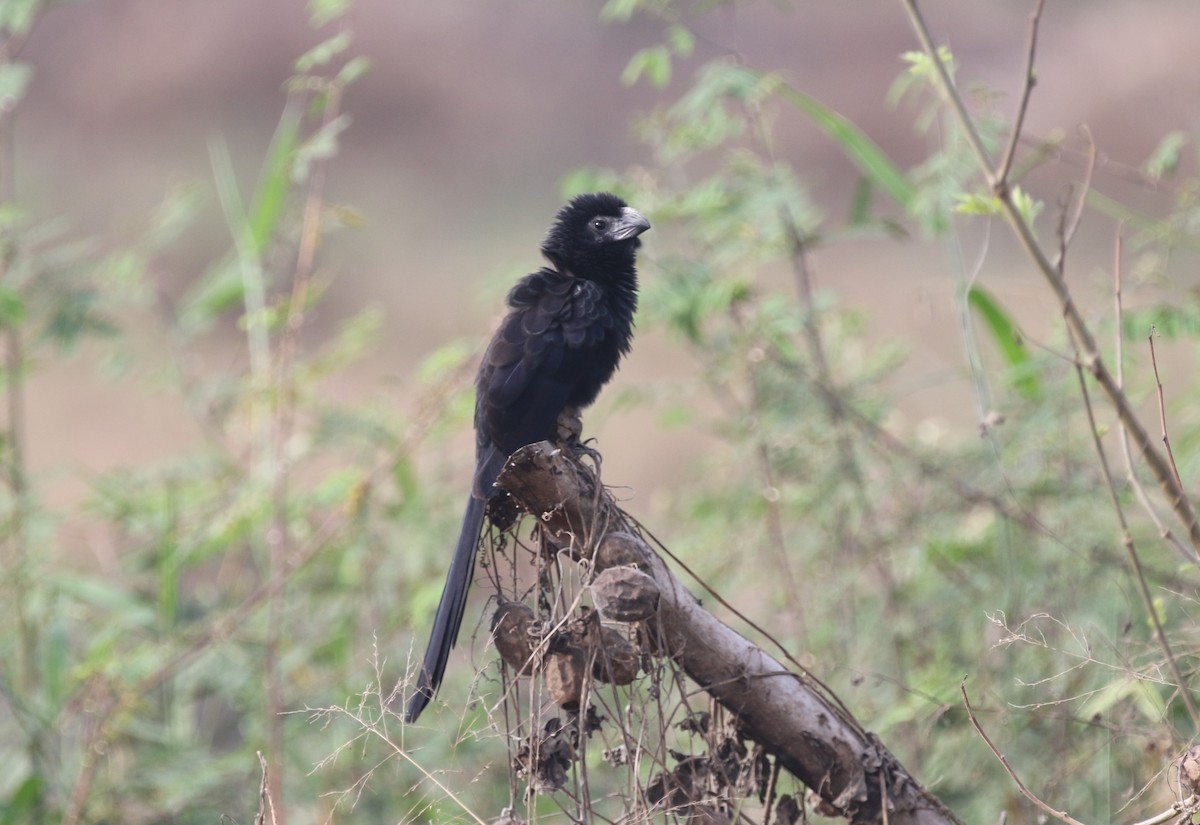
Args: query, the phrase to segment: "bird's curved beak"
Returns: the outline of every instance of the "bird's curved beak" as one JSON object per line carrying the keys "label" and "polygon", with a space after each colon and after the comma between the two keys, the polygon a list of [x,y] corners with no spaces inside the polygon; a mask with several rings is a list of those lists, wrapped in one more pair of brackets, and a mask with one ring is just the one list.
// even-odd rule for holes
{"label": "bird's curved beak", "polygon": [[645,231],[651,228],[650,222],[639,212],[629,207],[623,207],[621,211],[620,217],[611,230],[611,237],[615,240],[625,240],[636,237]]}

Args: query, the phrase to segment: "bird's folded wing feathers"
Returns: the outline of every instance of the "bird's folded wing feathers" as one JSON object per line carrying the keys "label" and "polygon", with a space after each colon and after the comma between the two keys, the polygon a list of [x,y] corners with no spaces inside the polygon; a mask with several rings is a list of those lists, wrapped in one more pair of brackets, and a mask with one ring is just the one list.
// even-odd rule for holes
{"label": "bird's folded wing feathers", "polygon": [[478,425],[486,437],[504,450],[513,451],[527,443],[549,437],[572,386],[578,358],[586,348],[600,345],[614,322],[604,306],[602,288],[590,281],[566,277],[543,270],[519,284],[509,295],[511,310],[497,331],[481,365]]}

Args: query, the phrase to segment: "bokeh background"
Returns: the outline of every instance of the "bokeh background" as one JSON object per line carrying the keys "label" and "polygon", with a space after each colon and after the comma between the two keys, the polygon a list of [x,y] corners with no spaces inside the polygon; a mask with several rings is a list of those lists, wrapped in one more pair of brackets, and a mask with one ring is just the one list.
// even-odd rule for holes
{"label": "bokeh background", "polygon": [[[279,121],[297,56],[326,38],[300,0],[94,0],[45,5],[18,55],[33,71],[15,117],[9,181],[29,224],[81,242],[85,260],[104,261],[139,242],[163,199],[192,192],[194,220],[137,273],[155,295],[113,311],[121,335],[91,337],[74,349],[31,344],[20,425],[32,494],[7,501],[4,547],[19,568],[1,630],[19,676],[3,675],[0,825],[67,812],[66,821],[210,822],[225,814],[251,819],[265,740],[292,822],[466,820],[446,796],[336,720],[270,712],[343,705],[373,677],[384,692],[423,640],[472,465],[469,372],[514,280],[539,265],[538,243],[576,171],[603,168],[632,185],[664,173],[640,132],[648,113],[678,101],[704,66],[718,59],[776,72],[859,127],[902,169],[913,169],[952,142],[943,112],[919,128],[933,97],[890,93],[917,44],[900,2],[664,3],[694,33],[694,52],[674,57],[669,81],[621,82],[632,56],[663,41],[668,22],[650,13],[605,22],[602,2],[357,0],[342,22],[371,68],[340,101],[351,122],[323,170],[331,229],[317,248],[316,280],[326,288],[299,336],[305,358],[366,307],[379,311],[379,337],[361,357],[309,386],[290,507],[281,516],[265,487],[248,412],[265,396],[247,377],[246,334],[236,304],[180,347],[160,309],[184,304],[235,244],[219,203],[213,157],[227,146],[239,188],[252,192]],[[1032,814],[982,747],[958,706],[957,682],[968,669],[1002,748],[1037,777],[1037,789],[1102,821],[1147,816],[1170,802],[1165,764],[1193,735],[1119,547],[1080,404],[1056,304],[1001,220],[962,216],[941,232],[844,226],[862,176],[837,143],[794,107],[771,107],[773,150],[828,219],[813,235],[811,266],[838,387],[935,469],[880,454],[861,432],[852,445],[864,468],[857,487],[838,475],[838,421],[788,374],[753,374],[729,317],[711,313],[731,350],[684,340],[660,306],[639,328],[635,349],[585,423],[625,504],[762,625],[779,634],[936,791],[969,815]],[[1125,307],[1195,307],[1196,146],[1184,138],[1175,173],[1155,177],[1145,167],[1168,133],[1195,131],[1200,109],[1200,6],[1190,0],[1049,2],[1041,24],[1036,80],[1020,157],[1034,170],[1021,184],[1043,202],[1042,239],[1084,174],[1087,134],[1099,151],[1090,204],[1069,255],[1069,283],[1090,319],[1110,333],[1113,244],[1119,231],[1144,233],[1129,256]],[[1012,117],[1027,53],[1029,3],[934,0],[920,4],[938,39],[952,48],[972,110]],[[507,795],[503,748],[466,686],[473,664],[488,667],[481,633],[474,655],[459,653],[441,714],[417,731],[424,765],[448,769],[487,818]],[[1195,681],[1195,576],[1143,518],[1135,525],[1164,619]],[[1185,480],[1200,467],[1200,423],[1191,403],[1197,326],[1160,340],[1158,355]],[[1028,337],[1045,394],[1014,392],[1002,350],[964,305],[967,284],[983,285]],[[287,595],[226,625],[288,561],[271,556],[276,517],[288,519],[298,543],[338,517],[342,528],[289,579]],[[655,223],[638,258],[647,291],[670,280],[686,250],[721,243],[637,203]],[[763,385],[776,417],[724,413],[719,386],[697,391],[701,371]],[[181,373],[212,387],[231,447],[223,453],[179,386]],[[1142,327],[1129,333],[1140,410],[1157,430]],[[794,301],[787,262],[778,254],[753,270],[764,293]],[[769,555],[771,508],[783,511],[784,557]],[[395,453],[387,480],[354,474]],[[108,289],[104,265],[81,279],[96,294]],[[759,454],[779,474],[777,487],[755,476]],[[1155,237],[1156,221],[1175,210],[1177,234]],[[382,781],[361,764],[377,757],[390,773]],[[1099,426],[1113,444],[1113,416],[1105,409]],[[460,739],[434,735],[460,723]]]}
{"label": "bokeh background", "polygon": [[[362,394],[403,385],[413,366],[435,347],[463,336],[485,337],[499,311],[507,283],[540,263],[536,245],[562,198],[562,180],[579,167],[626,169],[649,159],[630,129],[641,114],[678,96],[696,66],[717,55],[736,52],[751,66],[783,70],[794,83],[863,128],[902,167],[921,159],[930,139],[910,126],[912,112],[889,105],[887,95],[915,41],[900,7],[873,3],[758,4],[698,18],[696,56],[678,63],[670,86],[622,85],[620,73],[634,52],[661,40],[663,23],[640,17],[624,24],[600,24],[598,3],[362,1],[354,7],[355,49],[370,57],[373,69],[350,91],[345,107],[354,120],[329,175],[330,198],[360,212],[363,226],[327,242],[319,265],[335,281],[318,323],[375,303],[387,313],[383,344],[344,392]],[[209,218],[174,254],[161,276],[182,291],[228,238],[212,189],[208,142],[215,134],[227,139],[249,189],[282,108],[282,89],[296,56],[317,41],[300,2],[283,0],[176,2],[113,1],[52,6],[34,30],[25,53],[36,71],[17,125],[18,198],[43,218],[66,216],[79,230],[122,242],[174,185],[207,186]],[[1045,15],[1036,89],[1027,122],[1032,135],[1071,134],[1085,123],[1105,157],[1137,167],[1168,131],[1194,126],[1200,94],[1200,8],[1186,1],[1145,4],[1115,1],[1050,5]],[[967,382],[954,280],[945,273],[975,251],[931,243],[870,240],[822,251],[815,262],[818,285],[868,313],[870,337],[903,340],[912,353],[895,384],[904,408],[919,418],[932,416],[957,428],[972,428],[979,414]],[[31,385],[30,458],[37,469],[70,468],[66,476],[149,460],[197,436],[170,398],[98,380],[85,357],[38,373]],[[999,106],[1012,108],[1025,56],[1028,10],[1018,3],[933,3],[926,12],[960,60],[966,78],[1007,96]],[[671,458],[686,447],[686,434],[656,432],[641,412],[598,419],[611,466],[645,495],[688,466]],[[799,170],[828,214],[841,214],[858,176],[834,142],[793,112],[781,134],[780,154]],[[1045,293],[999,231],[981,276],[1029,324],[1053,318]],[[645,382],[689,364],[660,335],[648,334],[622,369],[618,382]],[[1111,259],[1112,222],[1086,221],[1078,251],[1080,273]],[[1153,196],[1100,169],[1098,187],[1135,203]],[[1064,192],[1070,167],[1060,182],[1042,180],[1042,195],[1052,201]],[[209,369],[230,366],[215,349]]]}

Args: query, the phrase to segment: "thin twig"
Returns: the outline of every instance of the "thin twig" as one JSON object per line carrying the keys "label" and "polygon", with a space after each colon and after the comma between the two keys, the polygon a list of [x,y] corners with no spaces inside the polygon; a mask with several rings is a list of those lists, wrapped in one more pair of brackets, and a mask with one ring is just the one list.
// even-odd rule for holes
{"label": "thin twig", "polygon": [[1148,339],[1157,391],[1157,397],[1161,436],[1176,482],[1182,487],[1182,484],[1169,439],[1165,410],[1164,393],[1163,385],[1160,378],[1157,362],[1154,341],[1157,331],[1152,325]]}
{"label": "thin twig", "polygon": [[1006,217],[1018,240],[1056,296],[1069,331],[1077,343],[1084,366],[1093,376],[1115,409],[1121,424],[1127,428],[1176,515],[1186,527],[1192,547],[1200,554],[1200,521],[1185,491],[1177,481],[1168,462],[1153,444],[1148,432],[1130,401],[1118,385],[1104,362],[1090,329],[1079,310],[1064,279],[1037,240],[1031,227],[1016,204],[1006,180],[998,177],[963,101],[934,45],[928,28],[918,9],[916,0],[903,0],[918,39],[934,66],[940,90],[955,114]]}
{"label": "thin twig", "polygon": [[1081,222],[1094,174],[1098,155],[1097,149],[1089,128],[1085,125],[1080,127],[1088,143],[1089,148],[1083,183],[1076,201],[1075,210],[1066,222],[1063,240],[1063,248],[1060,254],[1060,258],[1056,263],[1061,273],[1066,249],[1070,245]]}
{"label": "thin twig", "polygon": [[270,772],[267,761],[260,750],[256,752],[261,768],[260,793],[260,807],[254,821],[256,825],[277,825],[276,810],[273,800],[273,796],[270,786],[269,778]]}
{"label": "thin twig", "polygon": [[1022,795],[1046,814],[1068,825],[1084,825],[1065,812],[1057,811],[1035,795],[1027,788],[1013,769],[1006,758],[998,749],[984,730],[978,720],[971,705],[965,686],[965,676],[960,685],[960,690],[969,719],[972,725],[994,756],[998,759],[1009,776],[1017,786]]}
{"label": "thin twig", "polygon": [[[1127,429],[1123,425],[1117,429],[1125,462],[1126,476],[1134,491],[1139,502],[1157,529],[1160,537],[1177,550],[1185,560],[1193,561],[1193,556],[1168,526],[1163,522],[1135,472],[1133,458]],[[1119,387],[1124,388],[1123,363],[1123,309],[1122,286],[1122,234],[1118,227],[1114,244],[1114,295],[1116,380]]]}
{"label": "thin twig", "polygon": [[1030,28],[1025,71],[1025,81],[1023,85],[1021,99],[1016,113],[1011,137],[997,173],[998,180],[1007,180],[1010,173],[1019,141],[1033,88],[1036,84],[1036,77],[1034,70],[1039,23],[1045,0],[1039,0],[1030,18]]}

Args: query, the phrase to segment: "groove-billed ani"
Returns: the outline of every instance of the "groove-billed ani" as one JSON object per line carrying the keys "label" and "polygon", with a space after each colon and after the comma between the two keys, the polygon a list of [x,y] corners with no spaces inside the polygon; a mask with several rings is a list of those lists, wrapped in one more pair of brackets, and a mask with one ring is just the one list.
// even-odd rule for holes
{"label": "groove-billed ani", "polygon": [[474,481],[416,689],[407,706],[405,720],[415,721],[441,684],[450,650],[457,640],[488,500],[499,494],[493,484],[508,457],[523,445],[555,438],[560,412],[591,405],[630,347],[637,296],[635,256],[640,234],[651,227],[647,220],[613,194],[603,193],[578,196],[559,211],[541,249],[550,264],[521,279],[508,295],[509,312],[495,332],[477,374],[475,421],[477,453]]}

